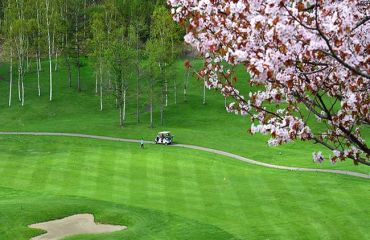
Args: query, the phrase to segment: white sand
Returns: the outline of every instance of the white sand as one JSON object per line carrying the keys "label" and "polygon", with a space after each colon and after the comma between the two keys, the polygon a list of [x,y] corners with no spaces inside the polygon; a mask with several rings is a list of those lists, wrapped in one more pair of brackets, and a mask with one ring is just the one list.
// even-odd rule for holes
{"label": "white sand", "polygon": [[78,214],[72,216],[57,220],[40,223],[29,225],[30,228],[42,229],[48,232],[44,234],[33,238],[30,240],[57,240],[62,239],[66,237],[83,234],[89,234],[108,233],[127,229],[126,226],[113,225],[101,224],[94,222],[94,216],[91,214]]}

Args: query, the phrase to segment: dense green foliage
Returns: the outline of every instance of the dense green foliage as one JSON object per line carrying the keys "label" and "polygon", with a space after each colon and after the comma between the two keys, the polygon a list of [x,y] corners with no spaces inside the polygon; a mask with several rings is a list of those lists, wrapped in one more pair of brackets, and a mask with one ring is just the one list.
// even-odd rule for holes
{"label": "dense green foliage", "polygon": [[[159,105],[161,110],[161,122],[163,122],[164,108],[168,105],[169,83],[169,76],[173,75],[173,63],[181,52],[182,30],[173,22],[170,14],[163,1],[148,1],[144,0],[128,1],[107,0],[103,1],[79,1],[73,0],[43,1],[18,0],[20,1],[4,1],[4,15],[1,24],[1,33],[5,42],[1,49],[4,54],[4,62],[10,62],[9,71],[12,77],[9,82],[8,93],[8,106],[13,104],[12,95],[17,95],[23,107],[28,96],[27,86],[32,68],[32,62],[36,62],[37,87],[38,95],[45,91],[45,87],[41,87],[40,78],[40,72],[47,67],[49,71],[49,81],[48,92],[50,102],[54,99],[55,92],[54,85],[60,68],[64,66],[67,70],[68,84],[70,88],[75,87],[79,93],[86,82],[81,79],[81,69],[84,63],[84,57],[91,57],[90,62],[94,63],[95,83],[95,93],[100,95],[100,111],[104,109],[105,103],[103,99],[103,95],[114,95],[119,113],[120,127],[125,126],[127,90],[135,86],[137,122],[140,122],[140,108],[142,97],[149,96],[152,113],[154,105]],[[49,64],[44,69],[41,64],[41,59],[47,56]],[[72,71],[77,71],[77,76],[72,77]],[[172,92],[177,93],[176,89]],[[137,81],[133,83],[132,79]]]}

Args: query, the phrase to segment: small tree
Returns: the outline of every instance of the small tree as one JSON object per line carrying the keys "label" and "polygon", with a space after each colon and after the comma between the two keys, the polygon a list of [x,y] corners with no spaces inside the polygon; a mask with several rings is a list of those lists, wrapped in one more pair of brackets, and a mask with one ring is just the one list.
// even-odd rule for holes
{"label": "small tree", "polygon": [[[158,40],[151,39],[146,42],[145,51],[145,59],[143,62],[143,67],[145,71],[145,75],[144,76],[147,82],[146,86],[146,90],[148,98],[149,107],[150,115],[150,127],[153,128],[154,126],[154,107],[156,102],[160,102],[161,114],[161,122],[163,122],[163,84],[158,89],[158,85],[161,85],[162,81],[161,80],[161,72],[158,67],[161,55],[163,50],[159,46]],[[160,99],[160,101],[157,100]]]}
{"label": "small tree", "polygon": [[15,38],[13,29],[14,21],[16,18],[16,10],[13,4],[9,1],[8,2],[4,2],[4,19],[1,25],[1,33],[5,40],[3,47],[4,50],[8,53],[4,55],[9,59],[10,64],[9,71],[10,74],[9,89],[8,106],[11,107],[12,103],[12,99],[13,77],[13,67],[14,51],[13,42]]}
{"label": "small tree", "polygon": [[[175,36],[175,28],[170,16],[170,15],[164,6],[157,6],[154,10],[152,18],[152,22],[150,35],[151,39],[156,39],[157,47],[162,51],[156,51],[156,53],[161,54],[156,57],[161,73],[162,79],[164,99],[164,106],[167,107],[168,105],[168,94],[169,90],[168,85],[168,80],[172,70],[171,66],[175,59],[175,50],[174,46]],[[174,79],[175,100],[177,98],[176,91],[176,83]],[[161,117],[161,123],[163,120]],[[163,110],[160,111],[163,112]]]}
{"label": "small tree", "polygon": [[99,84],[100,106],[100,110],[103,111],[103,69],[105,48],[104,46],[106,37],[104,29],[104,14],[100,12],[96,12],[92,17],[91,26],[92,34],[92,38],[90,42],[91,48],[91,54],[96,60],[95,68],[96,76],[96,94],[98,91],[98,86]]}
{"label": "small tree", "polygon": [[116,37],[111,43],[109,51],[110,61],[111,65],[110,65],[112,72],[114,76],[114,95],[116,99],[119,112],[120,127],[124,127],[126,116],[127,93],[129,86],[129,80],[134,74],[134,67],[133,69],[134,61],[134,51],[131,47],[126,37],[125,39],[123,32],[123,29],[118,29]]}
{"label": "small tree", "polygon": [[51,17],[53,14],[54,8],[53,1],[47,0],[45,0],[45,16],[46,20],[47,38],[48,48],[49,68],[49,100],[52,101],[53,97],[53,82],[52,63],[52,36],[51,21]]}
{"label": "small tree", "polygon": [[140,105],[141,85],[140,86],[141,70],[140,63],[142,60],[142,46],[143,44],[141,40],[141,36],[145,31],[145,27],[143,22],[138,19],[136,19],[130,26],[128,34],[128,38],[129,42],[131,48],[135,50],[135,64],[136,74],[135,72],[136,78],[136,113],[137,123],[140,123]]}

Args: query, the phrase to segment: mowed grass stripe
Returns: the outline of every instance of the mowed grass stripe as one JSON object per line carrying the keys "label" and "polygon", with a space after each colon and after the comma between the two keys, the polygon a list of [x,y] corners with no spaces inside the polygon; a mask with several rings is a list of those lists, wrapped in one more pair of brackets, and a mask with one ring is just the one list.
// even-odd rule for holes
{"label": "mowed grass stripe", "polygon": [[194,163],[195,159],[193,159],[188,155],[181,155],[180,159],[183,159],[181,166],[182,168],[181,172],[182,182],[183,189],[182,190],[186,200],[187,210],[187,214],[191,215],[196,214],[202,215],[205,210],[205,202],[203,198],[201,190],[199,187],[198,182],[196,178],[196,167]]}
{"label": "mowed grass stripe", "polygon": [[195,179],[197,183],[197,188],[198,186],[201,198],[202,202],[203,200],[204,211],[208,213],[208,217],[207,221],[212,220],[219,219],[223,219],[225,216],[225,210],[220,205],[223,200],[220,195],[216,186],[215,185],[216,183],[213,176],[213,171],[215,171],[208,163],[204,161],[204,158],[198,156],[204,155],[197,152],[195,160],[194,158]]}
{"label": "mowed grass stripe", "polygon": [[[16,185],[13,185],[17,187],[20,186],[25,186],[29,184],[30,184],[30,176],[33,176],[34,171],[35,171],[34,167],[27,167],[29,163],[28,161],[19,161],[16,156],[13,156],[13,158],[9,159],[12,162],[17,162],[22,167],[17,168],[15,174],[9,177],[11,177],[11,183]],[[19,155],[20,151],[25,151],[30,158],[31,162],[36,159],[37,159],[37,155],[34,153],[37,153],[37,147],[33,146],[30,146],[30,142],[28,141],[22,141],[24,140],[20,138],[18,139],[19,145],[20,145],[18,149],[16,148],[12,150],[16,152],[17,152]]]}
{"label": "mowed grass stripe", "polygon": [[[348,239],[368,238],[367,231],[368,220],[370,215],[364,203],[368,202],[370,187],[366,179],[359,179],[346,176],[273,170],[245,164],[235,160],[212,154],[186,149],[168,148],[153,145],[145,151],[148,164],[137,160],[143,153],[137,144],[102,142],[95,146],[95,140],[76,139],[60,140],[52,137],[44,138],[28,138],[28,149],[17,152],[17,159],[11,167],[23,170],[28,167],[23,163],[36,164],[38,160],[29,157],[29,152],[38,149],[49,149],[50,144],[60,145],[53,151],[69,150],[74,157],[71,163],[66,164],[59,158],[66,158],[61,152],[40,154],[41,164],[53,166],[52,174],[66,174],[66,178],[72,180],[64,188],[62,195],[77,195],[99,200],[102,196],[96,193],[97,184],[89,185],[91,181],[95,181],[100,173],[105,179],[111,176],[118,161],[118,168],[126,169],[128,173],[114,178],[120,183],[127,183],[136,191],[130,191],[131,197],[119,199],[109,193],[115,188],[107,187],[107,197],[103,200],[109,204],[117,203],[133,205],[148,209],[156,209],[219,227],[242,239],[316,239],[322,236],[331,239],[342,237]],[[5,145],[0,146],[0,158],[17,149],[18,142],[9,139]],[[19,186],[46,196],[53,192],[51,188],[39,190],[36,180],[34,185],[22,187],[20,183],[12,183],[11,188]],[[104,170],[91,167],[99,165],[101,156],[108,156]],[[141,180],[143,165],[147,166],[147,180]],[[0,185],[7,183],[10,176],[0,175]],[[181,192],[185,192],[187,205],[175,204],[184,198]],[[87,167],[90,169],[80,176],[80,182],[75,182],[75,178]],[[223,185],[224,175],[229,176],[230,184]],[[68,171],[64,171],[65,165],[70,165]],[[105,184],[117,184],[114,180]],[[350,228],[357,233],[350,234]],[[88,191],[80,191],[88,186]],[[55,186],[59,193],[61,187]],[[123,162],[123,156],[129,156]],[[177,178],[183,178],[181,184]],[[336,204],[329,204],[336,199]],[[183,171],[180,175],[178,167]],[[223,208],[226,213],[219,212]],[[72,162],[78,160],[78,165]],[[147,181],[148,187],[143,187]],[[59,160],[53,162],[49,159]],[[173,195],[169,200],[168,195]],[[340,228],[345,224],[346,228]],[[183,190],[177,189],[182,186]],[[156,215],[150,216],[155,219]],[[104,151],[103,155],[99,151]]]}
{"label": "mowed grass stripe", "polygon": [[201,221],[205,222],[209,219],[207,218],[205,213],[207,212],[206,200],[204,194],[204,188],[205,188],[200,181],[199,176],[197,163],[197,158],[193,158],[189,155],[185,155],[189,165],[189,170],[188,174],[190,179],[192,183],[190,188],[187,188],[188,191],[186,191],[189,197],[189,214],[200,217]]}
{"label": "mowed grass stripe", "polygon": [[[67,193],[65,192],[70,193],[74,192],[74,194],[77,194],[81,187],[80,186],[80,180],[82,180],[78,177],[80,173],[80,168],[82,168],[83,160],[81,155],[80,157],[80,154],[81,150],[77,147],[71,147],[67,144],[63,146],[65,147],[64,151],[68,153],[61,161],[60,164],[59,175],[60,173],[61,183],[60,188],[58,193],[60,194]],[[74,163],[79,163],[79,167],[74,167]]]}
{"label": "mowed grass stripe", "polygon": [[[167,200],[168,198],[167,205],[172,209],[178,208],[182,211],[184,215],[188,215],[189,207],[189,197],[187,193],[186,188],[187,188],[186,183],[189,180],[185,176],[184,171],[188,171],[187,162],[185,156],[180,156],[178,161],[173,161],[167,160],[165,166],[167,172],[171,172],[174,174],[170,177],[168,177],[166,181],[167,195]],[[174,195],[180,200],[173,199]],[[168,190],[173,189],[172,193]],[[172,177],[176,180],[173,181]]]}
{"label": "mowed grass stripe", "polygon": [[[137,202],[137,201],[145,203],[147,196],[145,192],[148,183],[147,182],[148,180],[146,176],[146,161],[147,161],[145,153],[149,149],[140,149],[139,145],[134,143],[130,145],[133,149],[138,148],[138,152],[132,152],[131,148],[126,148],[122,151],[121,155],[125,154],[124,155],[124,159],[127,163],[127,168],[128,172],[127,173],[128,183],[126,187],[128,190],[128,197],[127,201],[131,204]],[[129,159],[136,159],[133,161]]]}
{"label": "mowed grass stripe", "polygon": [[[52,165],[55,160],[51,154],[50,158],[37,158],[34,164],[29,164],[29,167],[34,167],[32,179],[33,185],[33,186],[37,186],[37,190],[41,192],[44,191],[47,186],[47,180],[48,180],[51,168]],[[27,160],[27,159],[22,158],[24,159],[20,159],[17,161]],[[49,147],[48,151],[53,151]],[[17,179],[17,176],[14,176],[14,179]]]}
{"label": "mowed grass stripe", "polygon": [[[276,214],[272,217],[270,214],[271,219],[277,217],[281,219],[277,225],[276,231],[277,235],[281,230],[288,233],[290,238],[295,239],[299,238],[303,239],[307,239],[307,235],[312,235],[310,236],[316,238],[320,236],[315,236],[317,229],[313,229],[310,225],[312,221],[311,215],[316,215],[316,209],[307,209],[303,201],[311,201],[308,196],[304,197],[304,192],[308,194],[307,183],[301,181],[299,174],[295,174],[295,178],[290,178],[286,179],[285,176],[286,173],[282,173],[280,179],[277,183],[275,178],[271,179],[270,177],[268,180],[269,184],[275,184],[275,189],[269,189],[269,193],[272,191],[279,194],[274,198],[277,203],[279,207],[279,211],[273,213]],[[287,224],[288,225],[294,226],[293,229],[298,229],[298,231],[292,231],[286,228]],[[289,189],[291,185],[293,188]],[[305,214],[309,212],[312,214]],[[299,191],[296,191],[298,187]]]}
{"label": "mowed grass stripe", "polygon": [[[336,230],[338,226],[331,225],[328,216],[333,217],[339,213],[336,211],[329,211],[334,208],[326,208],[325,205],[329,204],[333,204],[332,199],[330,199],[330,192],[323,191],[320,187],[320,178],[314,174],[307,176],[302,175],[302,173],[294,173],[295,177],[291,178],[284,178],[284,195],[294,203],[294,207],[292,209],[292,204],[284,204],[283,212],[287,212],[288,217],[293,220],[291,224],[300,231],[295,232],[294,238],[309,239],[319,239],[323,238],[332,239],[338,239],[339,236],[336,236]],[[335,185],[335,177],[329,185]]]}
{"label": "mowed grass stripe", "polygon": [[184,213],[182,214],[186,214],[185,202],[186,200],[183,193],[183,188],[180,170],[177,163],[184,162],[180,155],[178,161],[171,161],[174,157],[172,152],[167,152],[165,147],[161,149],[161,157],[163,160],[163,180],[165,196],[164,196],[166,203],[166,209],[171,211],[174,209],[178,209]]}
{"label": "mowed grass stripe", "polygon": [[[302,238],[301,239],[327,237],[327,229],[318,229],[322,226],[316,226],[316,228],[309,225],[317,223],[317,218],[321,218],[320,206],[316,205],[309,209],[305,205],[305,201],[312,203],[318,199],[311,199],[310,188],[309,190],[310,185],[301,178],[301,174],[294,173],[295,177],[293,178],[288,178],[282,177],[278,179],[279,192],[283,193],[273,198],[279,210],[274,213],[281,219],[281,224],[275,224],[278,228],[276,233],[282,232],[282,231],[292,239]],[[302,231],[292,231],[286,228],[287,223],[293,225],[298,229],[305,229]],[[276,185],[276,180],[269,178],[267,183],[270,185]],[[276,193],[276,189],[269,188],[269,194]],[[290,203],[286,203],[287,199],[290,199]],[[323,234],[319,237],[317,233]],[[296,191],[298,187],[299,191]],[[281,214],[286,213],[288,214]]]}
{"label": "mowed grass stripe", "polygon": [[[14,187],[14,185],[18,184],[17,179],[22,176],[20,172],[22,168],[17,167],[21,164],[21,161],[17,159],[17,155],[22,155],[20,148],[21,149],[25,146],[19,139],[15,139],[15,140],[19,145],[18,147],[14,146],[5,146],[4,150],[9,149],[10,154],[5,155],[4,158],[1,158],[2,163],[2,167],[1,176],[5,177],[4,178],[0,183],[4,186]],[[1,140],[6,141],[6,138]]]}
{"label": "mowed grass stripe", "polygon": [[91,196],[95,196],[101,199],[107,199],[111,201],[112,201],[113,197],[113,186],[115,170],[115,160],[113,156],[112,157],[110,151],[104,151],[104,148],[99,147],[99,151],[97,155],[93,155],[93,160],[95,163],[97,167],[97,175],[95,179],[96,188],[95,189],[95,193]]}
{"label": "mowed grass stripe", "polygon": [[[122,162],[126,160],[118,157],[117,151],[111,151],[110,149],[105,151],[107,155],[106,157],[106,161],[111,161],[112,163],[112,167],[111,171],[112,179],[111,186],[112,190],[112,201],[117,202],[122,202],[125,196],[123,193],[125,187],[120,180],[122,175]],[[109,152],[109,157],[108,155]]]}
{"label": "mowed grass stripe", "polygon": [[222,164],[216,164],[217,158],[219,156],[212,156],[211,160],[209,164],[209,169],[212,182],[211,182],[210,186],[213,186],[213,191],[212,198],[215,198],[212,202],[213,210],[216,214],[213,216],[216,220],[218,218],[223,219],[226,221],[232,221],[236,219],[231,215],[233,215],[230,210],[236,206],[233,200],[230,200],[230,196],[226,193],[222,186],[224,184],[225,170],[225,166]]}
{"label": "mowed grass stripe", "polygon": [[[246,181],[244,180],[236,182],[236,179],[239,179],[234,170],[233,166],[228,166],[224,160],[220,160],[216,160],[222,162],[223,166],[223,170],[220,177],[223,177],[222,182],[219,186],[222,186],[221,192],[222,190],[224,200],[226,203],[230,202],[227,212],[228,219],[233,219],[229,221],[232,222],[236,219],[241,223],[238,225],[229,225],[223,229],[243,228],[244,226],[249,224],[248,211],[244,211],[243,205],[246,201],[246,199],[242,199],[238,193],[238,189],[246,186]],[[240,211],[231,211],[231,209],[240,209]]]}
{"label": "mowed grass stripe", "polygon": [[[344,187],[339,190],[339,189],[332,188],[333,193],[328,195],[330,199],[328,204],[339,209],[346,209],[349,213],[344,215],[341,211],[337,212],[337,220],[337,221],[341,221],[341,229],[345,229],[347,235],[341,236],[337,233],[336,234],[337,239],[345,239],[351,237],[359,239],[370,239],[370,231],[365,231],[366,227],[368,230],[370,227],[369,220],[370,221],[370,208],[364,208],[364,204],[368,203],[370,199],[370,186],[366,189],[361,185],[359,185],[361,190],[353,191],[353,188]],[[362,216],[367,216],[369,221],[363,221],[359,221],[358,216]],[[342,186],[343,180],[336,180],[336,186]],[[366,192],[367,189],[369,194],[365,195],[361,194],[361,192]],[[363,226],[361,227],[354,228],[350,226]],[[358,201],[357,198],[362,198],[362,201]],[[338,196],[334,198],[334,193]],[[335,228],[338,226],[333,226],[331,227]],[[334,215],[336,212],[332,211]]]}
{"label": "mowed grass stripe", "polygon": [[72,158],[70,162],[71,166],[73,169],[71,183],[76,180],[76,184],[76,189],[75,193],[71,192],[72,195],[77,194],[75,195],[83,196],[87,197],[94,196],[96,187],[97,165],[93,158],[97,154],[102,150],[97,147],[94,148],[94,153],[90,154],[91,150],[87,147],[83,147],[78,146],[77,148],[78,154],[74,155],[77,157]]}
{"label": "mowed grass stripe", "polygon": [[[254,182],[254,174],[252,177],[249,172],[241,172],[235,171],[235,166],[230,166],[227,170],[228,177],[226,180],[227,187],[229,188],[229,192],[234,192],[235,196],[238,200],[239,204],[239,211],[234,211],[234,214],[239,217],[237,218],[240,224],[232,224],[232,222],[224,227],[228,229],[232,229],[236,232],[241,232],[241,230],[246,228],[246,226],[252,226],[255,224],[255,220],[252,216],[252,211],[249,210],[253,205],[253,208],[258,208],[258,204],[250,200],[252,196],[251,192],[250,187],[254,187],[254,183],[251,183],[251,178]],[[242,236],[242,239],[249,239],[248,236],[253,236],[255,231],[248,231],[248,233]],[[248,191],[245,190],[248,189]]]}
{"label": "mowed grass stripe", "polygon": [[126,157],[129,151],[125,148],[115,151],[111,149],[109,151],[114,152],[114,156],[119,159],[118,160],[116,169],[117,173],[116,180],[115,184],[117,184],[116,188],[118,189],[117,194],[117,200],[120,202],[125,202],[127,203],[130,198],[130,192],[129,187],[130,181],[131,181],[129,176],[130,172],[130,161],[128,157]]}
{"label": "mowed grass stripe", "polygon": [[45,161],[50,161],[47,178],[45,180],[45,191],[54,193],[58,191],[61,187],[62,179],[60,176],[58,176],[60,172],[64,170],[65,169],[61,166],[64,156],[63,151],[64,149],[62,145],[56,144],[50,144],[50,152],[54,153],[52,158]]}
{"label": "mowed grass stripe", "polygon": [[67,186],[71,187],[70,180],[71,182],[70,175],[70,162],[73,157],[72,151],[68,149],[69,150],[64,149],[64,156],[59,160],[59,164],[60,170],[56,173],[56,178],[58,178],[60,182],[59,187],[56,193],[57,194],[64,194]]}
{"label": "mowed grass stripe", "polygon": [[153,152],[153,157],[148,159],[148,181],[149,179],[148,186],[148,202],[149,200],[148,206],[161,209],[165,209],[166,208],[165,203],[164,180],[163,182],[163,161],[164,161],[160,152],[155,152],[154,154]]}
{"label": "mowed grass stripe", "polygon": [[[248,199],[251,205],[249,205],[250,217],[254,220],[254,224],[251,224],[256,226],[256,231],[249,231],[248,237],[250,237],[256,234],[254,237],[258,236],[264,239],[273,239],[278,237],[277,233],[277,229],[275,228],[276,222],[274,225],[273,220],[276,216],[271,213],[276,206],[271,200],[271,195],[269,195],[267,190],[265,181],[264,180],[264,176],[255,175],[252,182],[248,182],[248,186],[246,186],[250,195]],[[254,228],[248,225],[248,229],[252,229]],[[287,237],[286,235],[283,236]]]}

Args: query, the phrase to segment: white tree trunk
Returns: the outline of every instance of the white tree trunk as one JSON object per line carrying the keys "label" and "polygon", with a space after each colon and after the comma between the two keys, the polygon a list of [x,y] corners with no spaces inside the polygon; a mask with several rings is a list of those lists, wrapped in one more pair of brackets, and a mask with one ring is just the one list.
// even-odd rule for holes
{"label": "white tree trunk", "polygon": [[[174,77],[174,100],[176,106],[177,103],[177,88],[176,77]],[[174,40],[172,36],[171,37],[171,55],[173,61],[174,58]]]}
{"label": "white tree trunk", "polygon": [[95,93],[98,94],[98,72],[95,72]]}
{"label": "white tree trunk", "polygon": [[126,119],[126,87],[123,92],[123,121],[127,120]]}
{"label": "white tree trunk", "polygon": [[41,55],[39,50],[39,60],[38,58],[39,64],[39,71],[42,71],[41,59]]}
{"label": "white tree trunk", "polygon": [[19,50],[19,78],[18,82],[19,94],[19,99],[21,103],[22,106],[24,106],[24,76],[23,78],[24,73],[23,71],[24,65],[23,61],[24,56],[23,55],[23,51],[22,47],[23,45],[22,36],[19,36],[20,39],[19,40],[20,45]]}
{"label": "white tree trunk", "polygon": [[55,54],[55,66],[54,71],[57,72],[58,70],[58,49],[56,49]]}
{"label": "white tree trunk", "polygon": [[38,87],[38,96],[41,96],[41,92],[40,81],[40,69],[39,62],[38,58],[39,60],[38,54],[36,54],[36,65],[37,71]]}
{"label": "white tree trunk", "polygon": [[187,75],[185,79],[184,86],[184,100],[186,103],[187,99],[187,96],[188,82],[189,77],[190,73],[189,69],[187,72]]}
{"label": "white tree trunk", "polygon": [[108,77],[108,88],[111,89],[112,87],[111,78],[111,74],[109,70],[108,71],[108,75],[107,73]]}
{"label": "white tree trunk", "polygon": [[150,110],[150,127],[153,128],[153,98],[151,95]]}
{"label": "white tree trunk", "polygon": [[20,58],[17,59],[19,59],[18,62],[19,60],[18,65],[18,98],[21,103],[21,65]]}
{"label": "white tree trunk", "polygon": [[[167,108],[168,104],[168,84],[165,72],[165,68],[164,67],[163,72],[165,84],[165,105]],[[165,66],[166,68],[166,63]]]}
{"label": "white tree trunk", "polygon": [[165,83],[165,105],[167,108],[168,104],[168,85],[166,81]]}
{"label": "white tree trunk", "polygon": [[26,46],[26,71],[24,72],[28,72],[29,70],[29,48],[28,50],[29,46],[29,42],[27,39]]}
{"label": "white tree trunk", "polygon": [[9,91],[9,102],[8,100],[9,107],[11,107],[12,93],[12,89],[13,73],[13,50],[11,47],[10,52],[10,74]]}
{"label": "white tree trunk", "polygon": [[207,84],[203,83],[204,84],[203,89],[203,104],[206,104],[206,85]]}
{"label": "white tree trunk", "polygon": [[87,4],[86,0],[84,0],[84,14],[83,29],[83,34],[85,40],[86,37],[86,18],[87,20],[86,15]]}
{"label": "white tree trunk", "polygon": [[175,76],[174,79],[174,101],[176,106],[177,102],[177,86],[175,85],[177,85]]}
{"label": "white tree trunk", "polygon": [[120,123],[120,127],[123,127],[123,120],[122,116],[123,112],[121,107],[119,107],[119,113]]}
{"label": "white tree trunk", "polygon": [[[53,58],[53,54],[54,55],[56,51],[55,50],[55,26],[53,26],[53,31],[52,29],[51,34],[52,32],[51,37],[52,35],[51,40],[52,38],[51,43],[51,53]],[[55,62],[54,60],[54,64],[55,66]]]}
{"label": "white tree trunk", "polygon": [[100,61],[100,63],[100,110],[103,111],[103,80],[102,65]]}
{"label": "white tree trunk", "polygon": [[49,84],[50,82],[49,90],[50,94],[49,95],[49,100],[52,101],[53,95],[53,86],[52,69],[52,58],[51,45],[50,28],[49,12],[49,0],[45,0],[46,8],[46,16],[47,24],[48,42],[48,46],[49,64]]}
{"label": "white tree trunk", "polygon": [[24,106],[25,100],[24,84],[24,79],[23,75],[25,74],[22,74],[22,79],[21,83],[22,89],[22,106]]}
{"label": "white tree trunk", "polygon": [[24,53],[23,44],[24,44],[23,40],[23,36],[20,36],[20,64],[21,62],[20,66],[21,86],[21,106],[24,106],[24,75],[25,71],[24,60]]}
{"label": "white tree trunk", "polygon": [[151,80],[150,85],[150,127],[152,128],[154,127],[153,120],[153,94],[154,90],[153,83],[152,81],[154,80]]}

